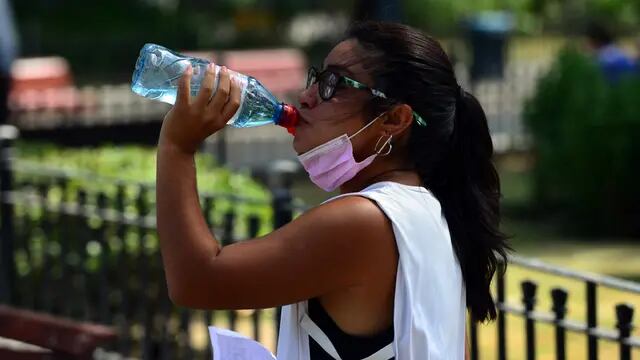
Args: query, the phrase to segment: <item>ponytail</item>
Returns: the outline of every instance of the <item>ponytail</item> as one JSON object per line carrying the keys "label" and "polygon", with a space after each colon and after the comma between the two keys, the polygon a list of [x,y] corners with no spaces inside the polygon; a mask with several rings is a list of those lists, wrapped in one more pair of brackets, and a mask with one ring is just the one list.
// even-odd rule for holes
{"label": "ponytail", "polygon": [[436,40],[406,25],[380,22],[365,22],[353,24],[346,37],[356,39],[361,47],[363,67],[367,69],[374,80],[374,87],[383,91],[390,99],[383,101],[376,97],[371,103],[371,113],[379,113],[398,102],[410,105],[426,122],[427,126],[412,125],[408,143],[408,156],[425,187],[429,189],[439,201],[448,224],[453,247],[459,262],[466,288],[467,304],[474,321],[483,321],[496,318],[496,309],[490,290],[490,282],[497,268],[499,258],[506,258],[506,251],[510,249],[506,242],[506,236],[499,231],[500,215],[499,205],[500,195],[500,184],[497,172],[492,162],[493,147],[485,114],[476,98],[459,87],[449,58]]}
{"label": "ponytail", "polygon": [[497,268],[499,257],[505,259],[508,247],[505,235],[499,230],[500,216],[499,202],[501,194],[499,177],[492,161],[493,147],[485,113],[476,98],[460,88],[456,100],[454,125],[448,155],[443,159],[440,177],[446,179],[437,189],[432,190],[441,203],[450,230],[453,246],[461,266],[466,288],[467,304],[475,321],[492,320],[496,318],[496,309],[490,290],[490,282]]}

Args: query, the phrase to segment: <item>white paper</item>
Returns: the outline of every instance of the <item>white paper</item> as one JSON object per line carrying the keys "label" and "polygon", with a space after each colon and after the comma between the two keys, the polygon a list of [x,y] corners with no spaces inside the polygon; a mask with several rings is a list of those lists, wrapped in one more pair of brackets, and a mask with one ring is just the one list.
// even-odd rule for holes
{"label": "white paper", "polygon": [[213,360],[273,360],[277,358],[266,348],[258,342],[248,338],[239,333],[232,331],[211,326],[208,327],[212,346]]}

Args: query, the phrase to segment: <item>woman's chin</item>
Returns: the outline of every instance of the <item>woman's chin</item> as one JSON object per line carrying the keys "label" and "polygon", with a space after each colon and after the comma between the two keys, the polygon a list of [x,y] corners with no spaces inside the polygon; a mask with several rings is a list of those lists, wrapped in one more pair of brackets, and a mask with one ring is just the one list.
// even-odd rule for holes
{"label": "woman's chin", "polygon": [[297,155],[301,155],[304,151],[303,150],[302,141],[300,137],[301,136],[296,135],[293,140],[292,146]]}

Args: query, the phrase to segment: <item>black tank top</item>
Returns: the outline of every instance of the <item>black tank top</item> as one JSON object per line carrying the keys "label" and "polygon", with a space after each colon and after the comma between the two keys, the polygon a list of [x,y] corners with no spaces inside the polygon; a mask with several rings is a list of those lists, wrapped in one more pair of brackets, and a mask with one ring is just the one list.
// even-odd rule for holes
{"label": "black tank top", "polygon": [[[341,330],[325,310],[316,297],[308,301],[308,314],[311,319],[325,334],[334,346],[342,360],[361,360],[373,354],[393,342],[394,334],[393,325],[380,333],[372,336],[356,336],[347,334]],[[335,360],[314,340],[309,337],[310,355],[310,360]]]}

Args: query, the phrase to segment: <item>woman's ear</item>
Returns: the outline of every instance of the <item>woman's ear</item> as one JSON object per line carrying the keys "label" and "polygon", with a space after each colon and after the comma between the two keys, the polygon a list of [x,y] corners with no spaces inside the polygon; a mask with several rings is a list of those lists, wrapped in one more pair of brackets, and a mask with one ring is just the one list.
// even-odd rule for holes
{"label": "woman's ear", "polygon": [[405,104],[399,104],[391,108],[384,117],[381,126],[386,135],[392,135],[396,137],[400,134],[406,129],[410,127],[413,121],[413,110],[409,105]]}

